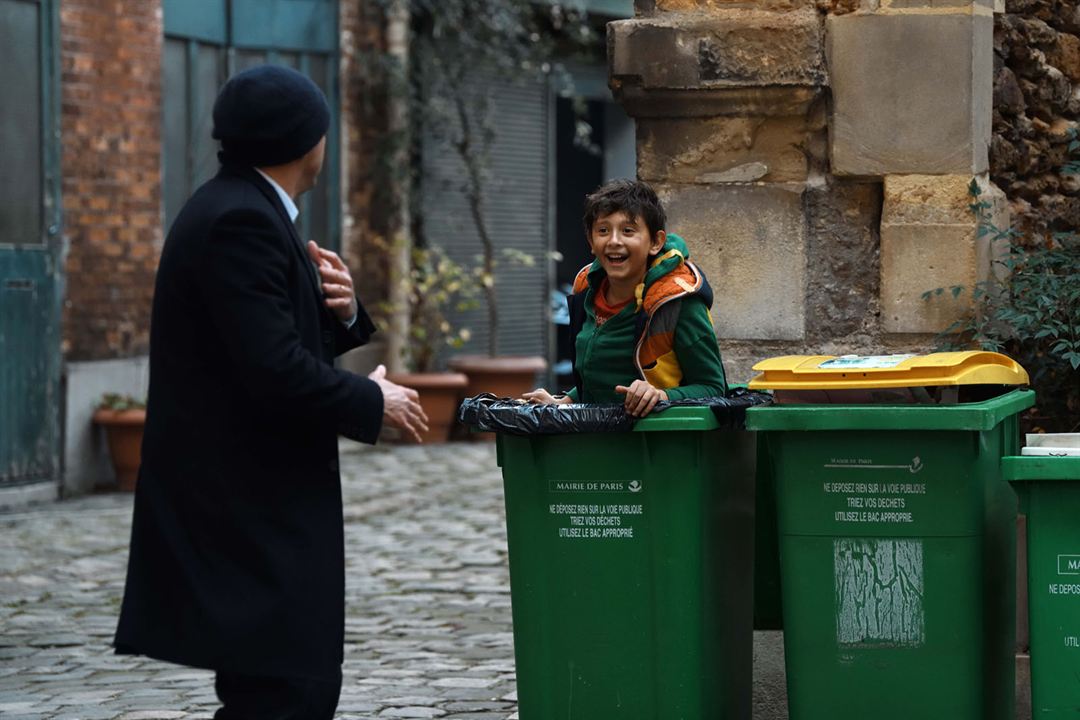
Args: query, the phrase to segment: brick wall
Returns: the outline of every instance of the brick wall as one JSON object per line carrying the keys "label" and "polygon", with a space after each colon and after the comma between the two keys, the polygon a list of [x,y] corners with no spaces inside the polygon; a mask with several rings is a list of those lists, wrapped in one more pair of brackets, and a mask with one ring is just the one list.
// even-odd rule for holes
{"label": "brick wall", "polygon": [[68,247],[63,346],[66,359],[75,361],[130,357],[148,352],[149,320],[155,270],[162,239],[161,196],[161,69],[163,27],[160,0],[63,0],[61,5],[63,206],[65,213],[65,237]]}

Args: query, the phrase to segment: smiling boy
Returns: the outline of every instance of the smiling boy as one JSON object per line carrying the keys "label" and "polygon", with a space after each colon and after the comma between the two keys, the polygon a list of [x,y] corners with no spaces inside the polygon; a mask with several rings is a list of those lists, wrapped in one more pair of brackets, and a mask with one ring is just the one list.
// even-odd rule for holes
{"label": "smiling boy", "polygon": [[618,180],[604,185],[586,199],[584,223],[589,246],[596,259],[578,273],[569,302],[576,386],[565,395],[554,396],[542,388],[525,394],[523,398],[536,403],[623,402],[629,414],[644,417],[661,401],[724,395],[727,386],[710,314],[712,292],[702,272],[689,259],[689,250],[680,236],[667,233],[664,209],[652,188],[640,181]]}

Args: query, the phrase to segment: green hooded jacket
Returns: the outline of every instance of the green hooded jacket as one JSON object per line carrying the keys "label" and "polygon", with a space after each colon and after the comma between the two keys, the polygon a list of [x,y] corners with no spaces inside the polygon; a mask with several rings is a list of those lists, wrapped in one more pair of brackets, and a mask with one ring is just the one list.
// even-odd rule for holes
{"label": "green hooded jacket", "polygon": [[625,398],[614,391],[616,385],[628,386],[636,379],[645,379],[655,387],[665,390],[670,400],[725,395],[727,385],[709,309],[712,302],[712,292],[704,275],[689,259],[689,251],[682,237],[668,233],[666,243],[647,271],[643,282],[638,287],[636,299],[599,327],[596,322],[595,297],[606,274],[598,260],[584,267],[578,274],[570,301],[571,331],[574,338],[574,369],[577,386],[568,393],[576,402],[619,403]]}

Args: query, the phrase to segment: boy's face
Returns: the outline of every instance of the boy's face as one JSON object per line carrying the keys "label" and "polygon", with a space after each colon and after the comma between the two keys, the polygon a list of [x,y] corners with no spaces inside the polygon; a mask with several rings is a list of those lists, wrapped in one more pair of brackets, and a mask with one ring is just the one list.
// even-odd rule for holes
{"label": "boy's face", "polygon": [[591,229],[589,240],[591,251],[601,264],[612,282],[641,282],[647,270],[650,254],[658,254],[666,239],[666,233],[662,231],[651,234],[643,219],[630,216],[623,210],[597,218]]}

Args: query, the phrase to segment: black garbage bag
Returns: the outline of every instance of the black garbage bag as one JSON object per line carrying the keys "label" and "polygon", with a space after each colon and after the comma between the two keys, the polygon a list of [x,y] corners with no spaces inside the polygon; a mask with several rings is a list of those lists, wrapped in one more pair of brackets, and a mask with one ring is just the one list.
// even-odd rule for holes
{"label": "black garbage bag", "polygon": [[752,407],[772,404],[773,398],[772,394],[740,388],[731,389],[725,396],[682,400],[659,403],[653,412],[663,411],[673,407],[709,407],[713,412],[722,430],[744,430],[746,410]]}
{"label": "black garbage bag", "polygon": [[[622,404],[592,404],[540,405],[509,398],[498,398],[488,392],[465,400],[459,409],[458,418],[461,423],[476,430],[498,432],[513,435],[534,435],[591,432],[623,432],[631,430],[638,419],[627,414]],[[652,416],[674,407],[709,407],[713,412],[723,429],[743,429],[747,408],[772,403],[772,395],[739,388],[731,391],[725,396],[661,402],[652,410]]]}

